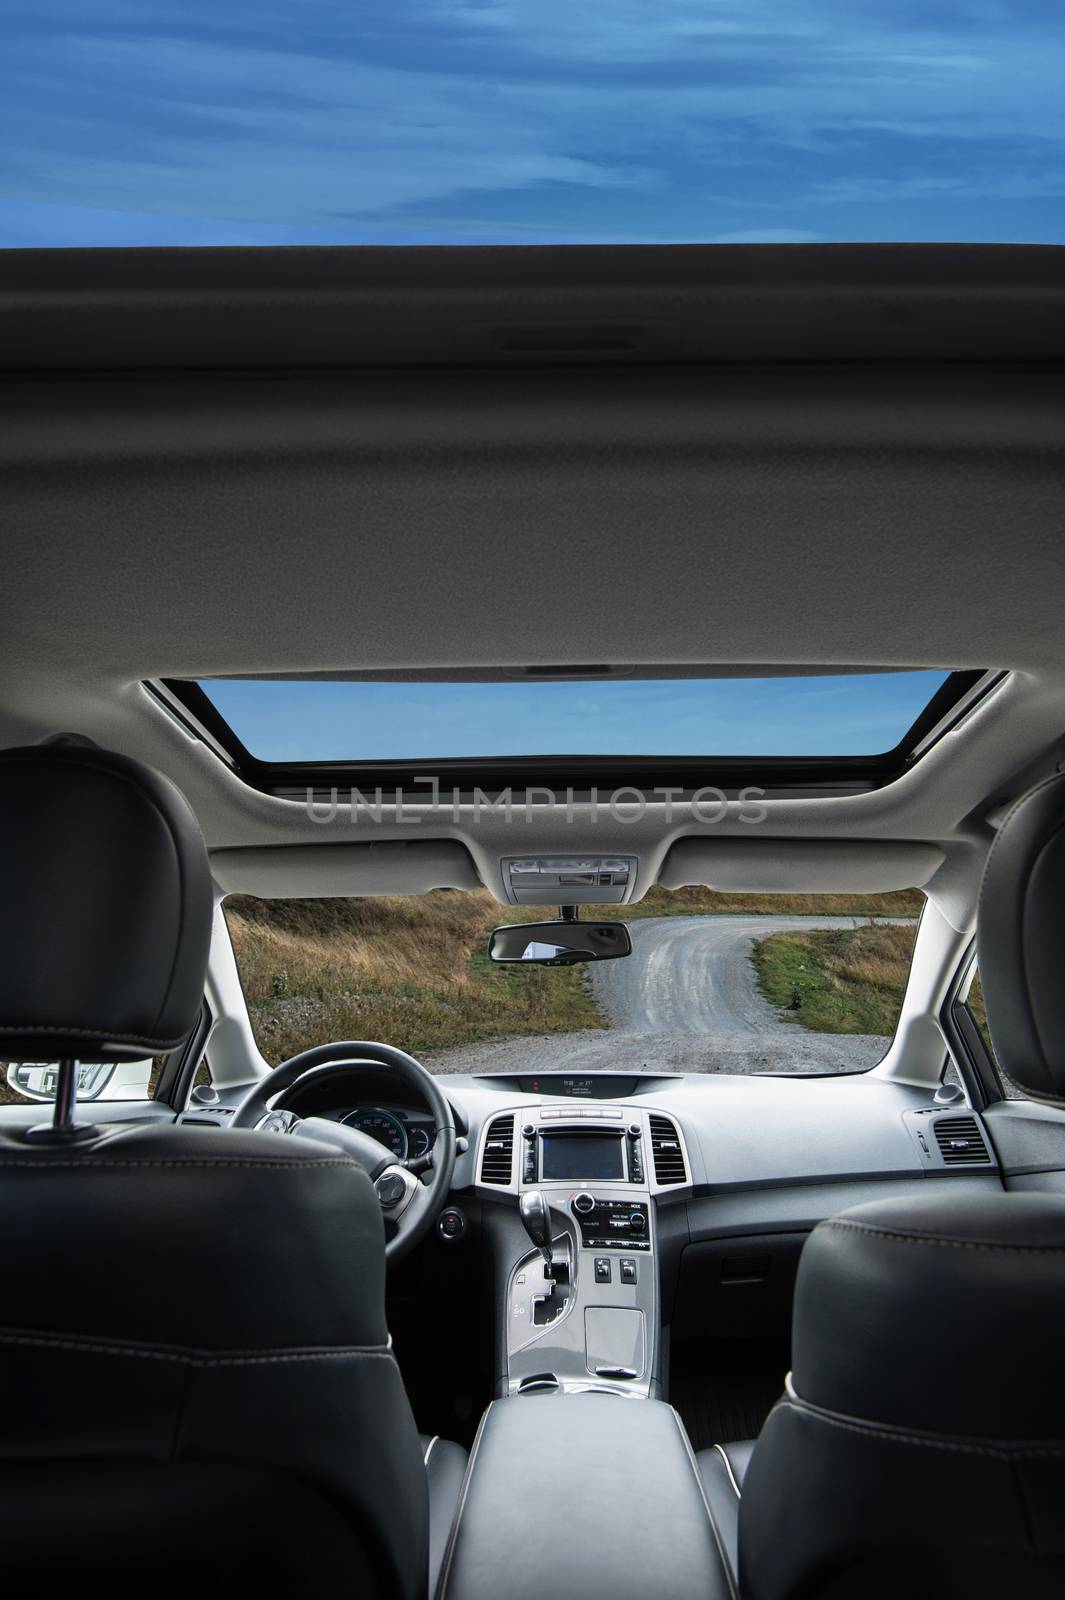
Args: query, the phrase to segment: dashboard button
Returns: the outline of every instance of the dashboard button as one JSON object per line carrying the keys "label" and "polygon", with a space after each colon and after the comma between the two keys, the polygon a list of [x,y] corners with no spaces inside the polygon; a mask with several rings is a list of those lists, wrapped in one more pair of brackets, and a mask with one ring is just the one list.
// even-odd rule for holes
{"label": "dashboard button", "polygon": [[647,1219],[641,1212],[635,1211],[630,1214],[629,1223],[632,1233],[641,1234],[647,1231]]}
{"label": "dashboard button", "polygon": [[440,1213],[437,1223],[438,1236],[445,1242],[450,1243],[456,1242],[462,1238],[466,1230],[466,1220],[464,1214],[456,1207],[449,1207]]}
{"label": "dashboard button", "polygon": [[572,1203],[572,1208],[578,1215],[589,1215],[595,1208],[596,1202],[594,1196],[586,1192],[581,1192],[574,1196]]}

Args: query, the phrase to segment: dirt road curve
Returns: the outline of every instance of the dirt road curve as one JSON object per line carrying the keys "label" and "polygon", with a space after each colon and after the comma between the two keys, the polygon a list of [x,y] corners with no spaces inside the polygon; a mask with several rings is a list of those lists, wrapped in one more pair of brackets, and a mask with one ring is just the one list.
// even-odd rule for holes
{"label": "dirt road curve", "polygon": [[590,969],[596,997],[611,1026],[605,1030],[501,1041],[427,1054],[426,1063],[436,1072],[541,1071],[553,1068],[580,1071],[845,1071],[868,1067],[880,1059],[890,1042],[881,1036],[816,1034],[779,1019],[758,992],[749,953],[754,941],[778,931],[855,926],[856,918],[708,916],[634,920],[630,925],[634,954],[625,960],[599,964]]}

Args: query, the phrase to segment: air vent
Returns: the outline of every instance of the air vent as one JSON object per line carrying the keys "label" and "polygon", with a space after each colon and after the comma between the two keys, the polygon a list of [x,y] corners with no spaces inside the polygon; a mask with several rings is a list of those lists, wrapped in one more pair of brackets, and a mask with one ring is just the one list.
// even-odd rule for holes
{"label": "air vent", "polygon": [[650,1115],[649,1120],[652,1151],[656,1181],[661,1186],[684,1184],[687,1180],[683,1150],[678,1132],[671,1120],[661,1115]]}
{"label": "air vent", "polygon": [[482,1155],[481,1172],[481,1182],[488,1184],[509,1185],[512,1179],[514,1132],[514,1118],[512,1114],[498,1117],[489,1126]]}
{"label": "air vent", "polygon": [[940,1118],[935,1121],[934,1132],[944,1163],[948,1165],[990,1163],[991,1157],[979,1126],[973,1116],[951,1118]]}

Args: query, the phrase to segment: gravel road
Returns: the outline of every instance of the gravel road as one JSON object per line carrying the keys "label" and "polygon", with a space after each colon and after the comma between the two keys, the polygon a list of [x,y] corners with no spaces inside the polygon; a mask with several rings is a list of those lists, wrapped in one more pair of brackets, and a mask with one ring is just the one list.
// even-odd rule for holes
{"label": "gravel road", "polygon": [[610,1025],[607,1029],[496,1041],[425,1054],[425,1061],[435,1072],[542,1071],[554,1068],[575,1071],[670,1071],[752,1073],[763,1071],[852,1071],[876,1064],[890,1043],[882,1036],[817,1034],[780,1019],[758,992],[749,953],[755,941],[775,932],[856,926],[866,919],[725,915],[634,920],[630,925],[634,951],[629,959],[593,965],[590,970],[595,995]]}

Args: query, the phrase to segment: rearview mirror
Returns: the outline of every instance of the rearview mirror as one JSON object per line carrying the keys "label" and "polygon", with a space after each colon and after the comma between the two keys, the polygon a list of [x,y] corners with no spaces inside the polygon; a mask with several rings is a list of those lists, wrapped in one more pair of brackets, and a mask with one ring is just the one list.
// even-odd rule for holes
{"label": "rearview mirror", "polygon": [[622,923],[603,923],[568,921],[552,921],[501,926],[494,930],[489,939],[488,953],[491,960],[500,963],[531,963],[553,965],[568,965],[576,962],[613,959],[630,955],[632,947],[628,928]]}

